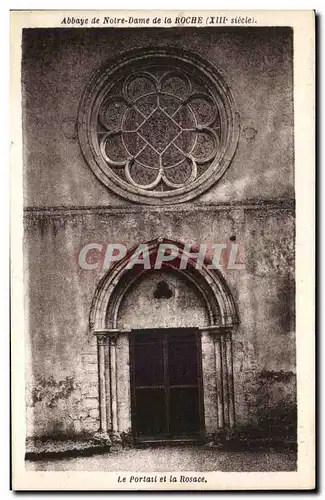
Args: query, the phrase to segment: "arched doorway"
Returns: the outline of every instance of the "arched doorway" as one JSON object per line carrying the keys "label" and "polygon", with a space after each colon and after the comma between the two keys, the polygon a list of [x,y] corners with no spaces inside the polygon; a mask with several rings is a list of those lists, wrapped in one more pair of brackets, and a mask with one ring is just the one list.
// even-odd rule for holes
{"label": "arched doorway", "polygon": [[[235,418],[232,361],[232,334],[237,322],[237,314],[232,296],[221,274],[204,263],[200,269],[196,269],[195,262],[190,260],[186,269],[180,269],[177,259],[165,262],[160,270],[145,269],[141,266],[127,267],[136,249],[133,249],[106,274],[98,285],[91,309],[90,322],[91,333],[96,335],[98,345],[100,424],[100,430],[113,436],[122,431],[132,432],[134,438],[144,440],[198,438],[225,428],[234,426]],[[151,260],[155,258],[161,243],[176,245],[180,259],[185,252],[184,245],[171,240],[159,239],[146,244]]]}
{"label": "arched doorway", "polygon": [[204,432],[204,413],[202,375],[202,349],[200,328],[208,324],[208,315],[204,300],[196,285],[172,269],[166,270],[151,270],[141,274],[130,287],[120,304],[117,320],[118,329],[129,330],[130,362],[131,411],[132,433],[135,439],[148,441],[157,440],[198,439]]}

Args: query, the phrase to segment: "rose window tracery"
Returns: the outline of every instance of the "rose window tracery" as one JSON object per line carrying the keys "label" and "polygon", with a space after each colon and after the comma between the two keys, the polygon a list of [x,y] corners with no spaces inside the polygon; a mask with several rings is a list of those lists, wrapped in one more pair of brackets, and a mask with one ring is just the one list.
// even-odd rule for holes
{"label": "rose window tracery", "polygon": [[222,175],[232,157],[236,140],[235,118],[228,95],[219,81],[217,87],[210,73],[212,71],[215,80],[215,70],[209,66],[202,69],[184,56],[180,59],[174,58],[164,50],[161,54],[136,56],[115,67],[97,79],[97,85],[92,85],[84,98],[79,125],[79,133],[81,146],[87,159],[100,180],[117,192],[135,201],[161,204],[181,201],[195,196]]}

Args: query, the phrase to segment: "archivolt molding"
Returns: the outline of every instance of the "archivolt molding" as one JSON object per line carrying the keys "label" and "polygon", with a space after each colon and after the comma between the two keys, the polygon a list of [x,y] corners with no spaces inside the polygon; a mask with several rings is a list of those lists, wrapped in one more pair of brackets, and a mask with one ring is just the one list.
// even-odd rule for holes
{"label": "archivolt molding", "polygon": [[[124,258],[116,263],[101,279],[96,289],[91,308],[90,317],[90,333],[112,330],[117,330],[117,321],[120,304],[130,288],[144,273],[150,273],[150,270],[144,270],[142,266],[135,266],[131,269],[126,268],[137,247],[132,248]],[[197,289],[204,300],[208,312],[209,326],[231,328],[237,325],[238,317],[233,297],[222,275],[218,270],[210,269],[204,263],[201,269],[195,269],[195,261],[188,260],[189,264],[185,270],[178,269],[178,259],[164,263],[162,269],[179,274],[192,283]],[[178,247],[180,259],[184,253],[190,258],[190,254],[184,250],[184,245],[173,240],[160,238],[146,243],[150,258],[156,257],[160,243],[172,244]]]}

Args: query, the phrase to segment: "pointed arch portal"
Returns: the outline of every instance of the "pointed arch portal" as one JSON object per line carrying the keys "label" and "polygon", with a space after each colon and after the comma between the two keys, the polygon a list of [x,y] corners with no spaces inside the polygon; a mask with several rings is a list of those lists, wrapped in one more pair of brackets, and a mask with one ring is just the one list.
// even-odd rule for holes
{"label": "pointed arch portal", "polygon": [[[119,412],[122,402],[128,406],[133,434],[136,439],[173,439],[182,436],[201,437],[205,434],[235,426],[232,350],[232,334],[238,322],[238,318],[234,300],[224,278],[218,270],[209,268],[208,261],[198,268],[184,244],[168,239],[159,238],[145,244],[150,259],[156,259],[160,244],[173,245],[179,250],[177,258],[163,263],[160,271],[148,270],[139,265],[128,266],[138,247],[133,248],[105,274],[97,286],[90,312],[90,334],[97,336],[98,352],[100,431],[117,437],[121,429]],[[143,323],[143,316],[137,314],[137,309],[141,309],[141,297],[143,293],[154,302],[144,309],[157,313],[162,303],[165,320],[154,314]],[[122,396],[119,389],[118,371],[127,358],[130,390]],[[128,339],[128,355],[119,360],[118,340],[122,337]],[[188,259],[187,269],[180,269],[179,260],[185,255]],[[191,299],[198,311],[198,315],[191,314]],[[134,314],[125,314],[128,308],[135,309]]]}

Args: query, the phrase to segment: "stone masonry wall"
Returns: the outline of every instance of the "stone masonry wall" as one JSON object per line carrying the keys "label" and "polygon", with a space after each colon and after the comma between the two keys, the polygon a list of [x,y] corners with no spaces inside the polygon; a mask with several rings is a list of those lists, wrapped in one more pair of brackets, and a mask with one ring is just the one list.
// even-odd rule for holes
{"label": "stone masonry wall", "polygon": [[[292,33],[291,28],[241,29],[98,29],[24,29],[22,44],[22,94],[24,141],[24,189],[25,217],[24,256],[26,337],[27,436],[67,435],[97,431],[99,427],[97,351],[95,340],[89,333],[89,312],[97,284],[104,272],[101,265],[90,271],[81,268],[78,263],[79,251],[88,243],[124,243],[128,248],[161,236],[193,245],[236,242],[241,245],[244,271],[222,271],[238,307],[239,325],[233,336],[233,347],[236,423],[240,428],[256,426],[263,430],[288,425],[294,420],[296,400],[295,377],[295,337],[294,200]],[[82,155],[76,131],[78,107],[85,88],[95,71],[121,52],[134,48],[159,45],[192,50],[216,65],[234,94],[240,121],[240,138],[234,159],[222,178],[208,191],[190,203],[162,208],[135,205],[109,191],[94,176]],[[119,429],[128,432],[130,424],[129,411],[128,338],[122,334],[117,343],[118,368],[117,372]],[[212,431],[214,426],[213,359],[209,337],[203,337],[203,358],[207,431]],[[133,319],[129,308],[124,318]]]}
{"label": "stone masonry wall", "polygon": [[[226,242],[233,234],[244,249],[245,270],[223,270],[224,275],[237,304],[240,324],[233,337],[233,346],[236,418],[238,424],[246,426],[266,417],[270,409],[293,412],[295,397],[294,255],[291,243],[294,236],[294,223],[293,210],[288,204],[279,208],[274,206],[199,210],[188,207],[168,211],[152,208],[143,210],[139,208],[125,214],[112,210],[96,213],[84,211],[47,215],[32,212],[26,217],[25,250],[27,275],[26,288],[29,297],[27,314],[29,341],[27,347],[31,361],[26,372],[32,392],[36,383],[53,385],[52,377],[62,389],[54,407],[44,405],[44,401],[37,401],[29,410],[29,433],[50,433],[57,428],[63,432],[98,429],[97,374],[97,352],[94,338],[89,335],[88,319],[92,300],[98,281],[104,272],[101,267],[93,270],[82,269],[78,264],[78,253],[83,245],[92,241],[104,242],[115,241],[115,234],[125,235],[124,242],[129,249],[140,240],[152,240],[162,235],[180,241],[186,233],[188,243],[196,245],[200,234],[202,243]],[[128,410],[125,405],[129,389],[127,360],[127,338],[120,338],[118,348],[121,361],[118,377],[120,385],[121,427],[128,429]],[[142,302],[143,314],[154,327],[154,318],[151,314],[156,305],[148,303],[147,310]],[[127,298],[125,304],[131,300],[125,318],[132,317],[132,300]],[[39,419],[40,408],[43,413]]]}

